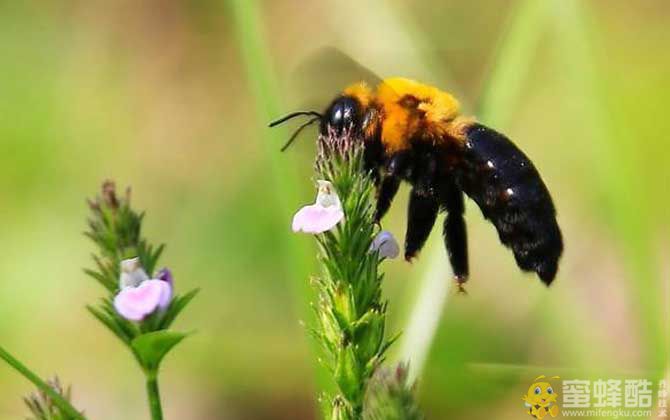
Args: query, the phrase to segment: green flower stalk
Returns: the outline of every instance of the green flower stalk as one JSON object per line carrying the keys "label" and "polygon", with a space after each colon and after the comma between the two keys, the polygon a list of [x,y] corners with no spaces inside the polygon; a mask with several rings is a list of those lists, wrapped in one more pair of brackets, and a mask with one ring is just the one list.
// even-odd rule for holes
{"label": "green flower stalk", "polygon": [[374,208],[371,200],[374,193],[374,181],[364,169],[363,143],[349,133],[338,135],[331,133],[319,138],[316,170],[320,186],[316,204],[301,209],[294,218],[293,229],[316,234],[320,251],[318,256],[324,272],[312,282],[318,294],[318,301],[314,306],[318,325],[312,331],[322,345],[325,355],[322,361],[331,373],[339,391],[334,395],[326,395],[323,400],[327,419],[361,419],[367,385],[384,358],[385,352],[397,337],[386,339],[386,325],[387,303],[382,297],[383,274],[379,272],[379,265],[387,257],[389,252],[397,251],[397,246],[382,246],[374,241],[379,232],[374,222]]}
{"label": "green flower stalk", "polygon": [[141,227],[144,215],[133,210],[130,205],[130,189],[121,197],[117,195],[115,187],[111,180],[103,183],[101,195],[89,202],[91,213],[87,235],[99,247],[99,253],[92,255],[97,268],[84,271],[106,288],[107,294],[97,306],[88,306],[88,310],[129,348],[145,374],[147,394],[152,420],[162,420],[162,411],[158,383],[158,375],[161,362],[166,354],[187,335],[169,330],[176,318],[197,293],[197,289],[180,296],[173,293],[174,280],[169,269],[157,270],[158,262],[163,250],[164,245],[154,246],[141,236]]}

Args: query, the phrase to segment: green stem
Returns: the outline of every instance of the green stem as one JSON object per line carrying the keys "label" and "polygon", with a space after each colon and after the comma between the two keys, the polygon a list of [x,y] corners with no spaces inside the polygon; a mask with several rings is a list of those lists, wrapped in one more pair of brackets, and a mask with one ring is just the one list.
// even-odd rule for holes
{"label": "green stem", "polygon": [[157,377],[157,373],[148,373],[147,376],[146,386],[147,394],[151,415],[151,420],[162,420],[163,417],[158,384]]}
{"label": "green stem", "polygon": [[0,357],[12,367],[47,395],[60,410],[72,419],[85,419],[85,417],[80,413],[64,398],[56,392],[43,380],[15,358],[3,348],[0,346]]}

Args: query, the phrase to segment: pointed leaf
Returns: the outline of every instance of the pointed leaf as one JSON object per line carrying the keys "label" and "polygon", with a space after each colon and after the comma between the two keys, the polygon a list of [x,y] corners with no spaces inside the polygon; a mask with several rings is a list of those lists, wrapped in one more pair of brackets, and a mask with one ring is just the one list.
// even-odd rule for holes
{"label": "pointed leaf", "polygon": [[165,329],[169,328],[172,323],[183,309],[187,306],[194,297],[199,293],[200,289],[197,288],[190,291],[182,296],[176,296],[171,303],[163,317],[160,323],[160,329]]}
{"label": "pointed leaf", "polygon": [[141,335],[133,340],[130,344],[142,366],[149,371],[156,371],[160,363],[166,354],[175,346],[185,338],[188,334],[165,330],[161,330]]}

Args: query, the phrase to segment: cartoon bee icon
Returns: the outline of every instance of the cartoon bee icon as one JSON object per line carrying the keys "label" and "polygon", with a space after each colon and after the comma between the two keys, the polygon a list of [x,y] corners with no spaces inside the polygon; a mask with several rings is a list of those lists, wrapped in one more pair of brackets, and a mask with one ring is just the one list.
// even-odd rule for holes
{"label": "cartoon bee icon", "polygon": [[[533,384],[528,389],[527,393],[522,398],[523,401],[528,413],[533,417],[538,419],[542,419],[549,414],[552,417],[556,417],[560,411],[557,402],[558,395],[554,390],[552,386],[549,382],[540,380],[546,378],[543,374],[535,379]],[[559,379],[558,375],[551,378],[554,379]]]}

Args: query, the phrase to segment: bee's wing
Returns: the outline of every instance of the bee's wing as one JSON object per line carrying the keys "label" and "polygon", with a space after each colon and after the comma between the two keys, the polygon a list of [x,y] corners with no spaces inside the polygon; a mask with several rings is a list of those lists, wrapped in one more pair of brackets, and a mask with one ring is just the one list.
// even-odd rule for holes
{"label": "bee's wing", "polygon": [[[289,99],[293,107],[303,110],[312,110],[305,112],[297,112],[302,115],[308,114],[315,115],[322,111],[347,87],[355,83],[364,82],[373,91],[383,83],[381,78],[372,71],[341,51],[334,47],[322,47],[309,53],[299,61],[298,65],[293,67],[286,91],[290,92]],[[300,126],[282,149],[282,152],[291,143],[302,130],[317,120],[311,120]],[[270,125],[275,125],[286,120],[288,118],[281,118]],[[286,116],[288,117],[295,116],[295,112]]]}
{"label": "bee's wing", "polygon": [[293,70],[289,81],[291,90],[298,96],[297,101],[300,107],[320,110],[332,101],[334,97],[349,85],[359,82],[364,82],[373,90],[381,83],[382,79],[369,69],[338,49],[330,46],[320,48],[306,55]]}
{"label": "bee's wing", "polygon": [[474,124],[466,129],[466,139],[463,150],[463,154],[455,171],[456,182],[465,193],[478,204],[484,216],[493,223],[503,244],[512,249],[519,267],[523,270],[536,272],[543,282],[549,285],[554,279],[563,247],[562,235],[556,220],[556,211],[548,190],[530,159],[505,136],[480,124]]}

